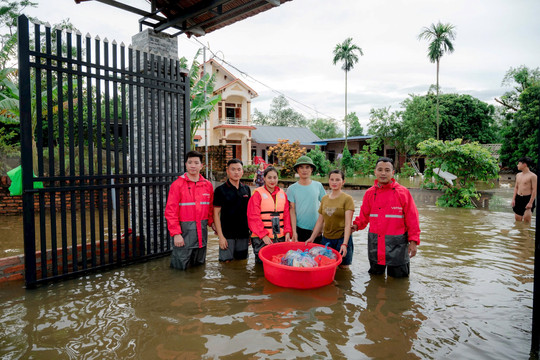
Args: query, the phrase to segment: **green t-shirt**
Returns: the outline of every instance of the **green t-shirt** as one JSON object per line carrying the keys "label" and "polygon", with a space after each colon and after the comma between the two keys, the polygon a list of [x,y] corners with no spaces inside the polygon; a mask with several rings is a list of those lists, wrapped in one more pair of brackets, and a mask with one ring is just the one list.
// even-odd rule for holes
{"label": "green t-shirt", "polygon": [[351,196],[342,192],[336,199],[331,199],[328,194],[322,198],[318,213],[323,216],[324,220],[323,237],[330,239],[338,239],[344,237],[345,219],[345,213],[348,209],[354,211],[354,202]]}

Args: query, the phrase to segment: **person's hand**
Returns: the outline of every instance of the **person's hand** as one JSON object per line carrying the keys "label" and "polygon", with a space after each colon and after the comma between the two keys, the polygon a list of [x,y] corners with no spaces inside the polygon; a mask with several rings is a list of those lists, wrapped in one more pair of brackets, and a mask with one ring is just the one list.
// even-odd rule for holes
{"label": "person's hand", "polygon": [[305,241],[305,245],[307,245],[309,243],[313,243],[315,238],[314,239],[313,235]]}
{"label": "person's hand", "polygon": [[262,241],[267,245],[273,244],[272,243],[272,241],[268,235],[267,235],[263,237]]}
{"label": "person's hand", "polygon": [[178,234],[173,237],[173,242],[175,247],[181,247],[185,246],[185,242],[182,235],[180,234]]}
{"label": "person's hand", "polygon": [[343,256],[341,257],[345,257],[347,253],[347,244],[343,244],[340,246],[340,250],[339,253]]}
{"label": "person's hand", "polygon": [[354,232],[358,230],[358,225],[353,223],[352,225],[351,223],[351,230]]}
{"label": "person's hand", "polygon": [[515,207],[515,199],[513,199],[511,203],[511,207]]}
{"label": "person's hand", "polygon": [[286,233],[285,236],[285,240],[286,242],[290,242],[291,240],[291,235],[288,233]]}
{"label": "person's hand", "polygon": [[211,224],[211,229],[212,227],[213,231],[217,233],[216,226],[214,222]]}
{"label": "person's hand", "polygon": [[411,241],[409,242],[408,251],[409,257],[411,258],[415,256],[417,252],[417,243],[415,241]]}
{"label": "person's hand", "polygon": [[226,250],[228,247],[228,243],[227,239],[223,236],[220,236],[219,239],[219,248],[223,250]]}
{"label": "person's hand", "polygon": [[296,242],[298,241],[298,235],[294,230],[293,233],[291,241]]}
{"label": "person's hand", "polygon": [[525,208],[526,208],[526,210],[532,209],[532,203],[528,203]]}

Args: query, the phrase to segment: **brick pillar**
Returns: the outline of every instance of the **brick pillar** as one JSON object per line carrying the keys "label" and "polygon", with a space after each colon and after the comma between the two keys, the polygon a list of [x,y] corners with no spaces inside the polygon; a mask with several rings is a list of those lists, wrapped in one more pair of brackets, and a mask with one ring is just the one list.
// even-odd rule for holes
{"label": "brick pillar", "polygon": [[[135,100],[135,108],[137,108],[137,102],[141,101],[141,129],[137,129],[137,113],[134,114],[135,154],[129,154],[135,157],[135,164],[142,163],[142,173],[146,173],[146,158],[148,155],[148,173],[159,173],[160,163],[165,172],[172,172],[175,168],[179,172],[183,171],[183,159],[176,158],[172,168],[168,168],[164,156],[165,133],[158,134],[158,126],[144,125],[144,120],[149,119],[154,114],[169,112],[168,119],[176,117],[176,109],[163,109],[163,99],[161,106],[156,99],[150,99],[149,94],[145,105],[145,95],[141,92],[141,98]],[[155,69],[157,64],[144,64],[144,53],[148,54],[148,63],[153,55],[155,63],[159,61],[163,68],[164,60],[172,59],[176,61],[178,57],[178,39],[162,33],[156,33],[151,29],[147,29],[132,36],[132,45],[135,50],[140,50],[140,68]],[[150,234],[150,238],[153,238],[154,223],[157,222],[159,232],[159,224],[163,216],[159,208],[159,197],[156,204],[153,203],[153,190],[148,186],[147,190],[135,189],[135,206],[129,206],[136,211],[137,226],[140,231],[143,225],[145,230],[143,235]],[[157,211],[159,219],[155,219],[151,214],[149,233],[147,227],[147,207],[153,215],[154,205],[158,207]],[[145,138],[149,139],[149,147],[156,143],[154,151],[156,159],[152,159],[152,148],[146,148]],[[177,135],[185,141],[189,141],[183,130]],[[139,209],[142,209],[143,224],[139,223]],[[142,198],[142,204],[139,204],[139,191],[143,191]],[[138,149],[140,149],[141,159],[138,158]],[[139,144],[139,131],[142,139]],[[164,195],[163,204],[167,200]],[[136,165],[136,172],[139,172]],[[162,237],[158,233],[158,238]],[[181,142],[177,145],[182,146]]]}

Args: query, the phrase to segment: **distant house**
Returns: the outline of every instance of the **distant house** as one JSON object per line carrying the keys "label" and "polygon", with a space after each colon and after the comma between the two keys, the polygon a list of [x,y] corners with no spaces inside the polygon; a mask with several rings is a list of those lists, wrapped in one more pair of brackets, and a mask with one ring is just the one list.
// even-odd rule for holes
{"label": "distant house", "polygon": [[[222,99],[217,105],[215,110],[210,115],[207,127],[208,137],[208,145],[233,145],[233,152],[232,156],[240,159],[246,164],[251,163],[251,150],[252,132],[255,128],[251,122],[251,100],[259,95],[241,80],[232,75],[226,68],[214,59],[212,59],[203,64],[205,72],[213,74],[216,78],[213,95],[221,94]],[[197,146],[205,146],[205,142],[204,125],[197,130],[194,138]],[[203,70],[201,66],[201,76]]]}
{"label": "distant house", "polygon": [[[345,137],[337,138],[324,139],[320,141],[315,142],[315,144],[320,146],[322,151],[326,151],[327,157],[330,161],[334,161],[339,154],[342,154],[345,144]],[[368,144],[367,141],[373,137],[371,136],[352,136],[347,138],[347,146],[351,154],[353,155],[361,151],[364,146]]]}
{"label": "distant house", "polygon": [[290,144],[296,141],[299,141],[300,145],[308,150],[315,148],[317,142],[322,140],[309,129],[305,128],[292,127],[276,126],[265,126],[255,125],[256,129],[252,131],[252,148],[251,157],[260,156],[266,161],[272,163],[273,159],[271,156],[269,160],[268,148],[277,145],[279,139],[288,139]]}

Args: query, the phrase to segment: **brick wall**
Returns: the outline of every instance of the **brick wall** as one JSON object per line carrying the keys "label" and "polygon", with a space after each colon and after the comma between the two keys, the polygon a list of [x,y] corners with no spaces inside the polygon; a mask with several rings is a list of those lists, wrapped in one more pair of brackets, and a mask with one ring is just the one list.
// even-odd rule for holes
{"label": "brick wall", "polygon": [[[22,214],[22,196],[9,196],[9,184],[7,175],[0,178],[0,216],[5,215],[18,215]],[[65,204],[67,209],[71,209],[71,192],[65,192]],[[50,208],[51,204],[50,193],[45,193],[44,198],[45,208]],[[61,201],[60,193],[56,193],[55,198],[55,205],[58,210],[61,206]],[[85,190],[85,205],[88,209],[91,200],[89,192]],[[35,211],[39,213],[39,197],[35,195],[34,205]],[[81,204],[80,193],[76,191],[76,205],[78,209]],[[94,197],[92,201],[97,205],[99,198],[99,191],[94,191]],[[107,191],[103,191],[103,206],[106,207],[107,203]],[[120,205],[124,204],[123,199],[124,191],[117,190],[120,196]]]}
{"label": "brick wall", "polygon": [[[24,280],[24,255],[18,255],[5,258],[0,258],[0,283],[8,281],[19,281]],[[130,236],[122,237],[120,242],[121,246],[121,259],[125,260],[133,258],[133,245],[130,240]],[[36,259],[37,279],[42,279],[41,266],[41,253],[39,250],[36,254]],[[52,250],[47,250],[47,273],[50,277],[52,273]],[[72,247],[67,247],[68,256],[68,260],[67,264],[68,272],[72,271],[73,267]],[[63,270],[62,259],[62,248],[57,248],[58,269],[58,273],[61,274]],[[77,250],[79,269],[82,263],[82,245],[78,245]],[[86,250],[87,264],[91,262],[91,244],[86,244]],[[113,256],[115,263],[117,260],[117,241],[113,239]],[[135,243],[135,247],[140,250],[140,246],[144,246],[144,241],[141,242],[141,238],[137,237]],[[106,261],[108,261],[109,248],[109,244],[105,242],[104,251]],[[96,253],[98,264],[100,255],[100,243],[96,241]],[[130,241],[129,246],[129,252],[127,256],[125,250],[125,241]]]}

